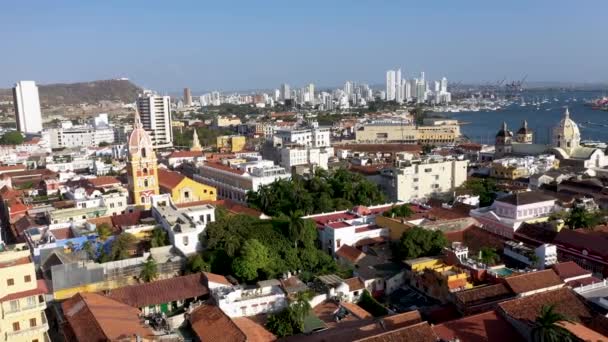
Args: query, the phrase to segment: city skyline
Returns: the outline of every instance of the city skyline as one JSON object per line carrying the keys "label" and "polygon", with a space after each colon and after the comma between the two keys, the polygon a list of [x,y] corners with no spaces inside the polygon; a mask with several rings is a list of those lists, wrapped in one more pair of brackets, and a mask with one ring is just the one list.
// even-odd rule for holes
{"label": "city skyline", "polygon": [[[12,37],[6,41],[6,50],[16,52],[0,57],[4,65],[10,65],[0,78],[1,87],[9,87],[19,80],[35,80],[40,84],[71,82],[127,77],[142,87],[171,92],[188,87],[194,91],[215,89],[226,90],[277,88],[281,83],[304,85],[335,86],[353,78],[371,84],[383,84],[383,73],[392,66],[401,66],[404,75],[426,70],[430,80],[445,76],[456,82],[492,82],[503,78],[520,79],[527,74],[529,81],[599,82],[608,81],[608,74],[602,66],[608,52],[600,43],[608,25],[601,17],[608,4],[593,0],[581,4],[562,1],[512,2],[505,4],[489,4],[479,1],[460,3],[405,4],[388,2],[360,4],[308,2],[306,6],[271,2],[263,6],[237,1],[230,5],[187,2],[172,7],[116,2],[97,4],[66,1],[58,4],[16,4],[0,14],[5,33]],[[160,50],[153,41],[165,41]]]}

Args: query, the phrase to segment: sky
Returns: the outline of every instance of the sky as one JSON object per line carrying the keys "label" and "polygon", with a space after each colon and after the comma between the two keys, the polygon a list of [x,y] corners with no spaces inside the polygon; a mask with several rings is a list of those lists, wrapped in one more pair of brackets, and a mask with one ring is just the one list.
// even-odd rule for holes
{"label": "sky", "polygon": [[597,82],[608,81],[608,1],[519,0],[499,1],[436,0],[398,1],[379,0],[239,1],[158,1],[118,0],[96,1],[70,0],[21,0],[4,3],[0,12],[0,88],[8,87],[20,80],[34,80],[41,84],[127,77],[142,87],[168,93],[189,86],[193,91],[277,88],[282,83],[298,86],[313,82],[319,87],[340,86],[347,80],[383,84],[386,70],[401,67],[405,76],[412,77],[425,70],[428,79],[438,79],[444,76],[455,82],[490,82],[519,79],[526,75],[530,81]]}

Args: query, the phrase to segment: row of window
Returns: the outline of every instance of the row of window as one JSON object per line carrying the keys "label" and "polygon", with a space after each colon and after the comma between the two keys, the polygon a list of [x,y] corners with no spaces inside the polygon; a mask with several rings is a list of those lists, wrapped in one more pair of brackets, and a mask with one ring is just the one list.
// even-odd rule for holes
{"label": "row of window", "polygon": [[[14,278],[8,278],[7,281],[7,286],[13,286],[15,285],[15,281]],[[24,278],[24,282],[28,283],[32,281],[32,277],[29,275],[25,275]]]}

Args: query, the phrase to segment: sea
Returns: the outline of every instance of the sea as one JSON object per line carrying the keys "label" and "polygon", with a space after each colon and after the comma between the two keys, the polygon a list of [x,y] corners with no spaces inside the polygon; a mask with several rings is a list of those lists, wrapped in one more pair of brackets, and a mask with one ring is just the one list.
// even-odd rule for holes
{"label": "sea", "polygon": [[[534,131],[534,143],[550,143],[551,131],[554,126],[558,124],[563,116],[566,106],[569,110],[571,118],[578,124],[581,134],[581,140],[588,140],[608,142],[608,111],[594,110],[583,103],[587,100],[595,99],[602,96],[606,96],[607,91],[585,91],[581,90],[563,91],[558,90],[550,91],[531,90],[522,92],[522,96],[527,105],[521,107],[521,101],[517,101],[497,111],[483,111],[473,112],[463,111],[456,113],[436,113],[444,116],[458,120],[462,123],[461,128],[461,133],[471,141],[484,144],[493,144],[496,134],[501,127],[503,121],[507,123],[509,129],[515,133],[522,125],[524,119],[528,121],[528,127]],[[535,100],[539,101],[545,98],[549,99],[549,103],[543,103],[538,106],[531,105]]]}

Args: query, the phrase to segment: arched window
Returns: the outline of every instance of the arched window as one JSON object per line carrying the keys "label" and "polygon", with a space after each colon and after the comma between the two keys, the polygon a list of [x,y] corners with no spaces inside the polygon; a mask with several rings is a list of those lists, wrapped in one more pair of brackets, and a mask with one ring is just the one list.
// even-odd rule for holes
{"label": "arched window", "polygon": [[146,155],[146,150],[147,149],[143,148],[141,150],[141,156],[144,158],[148,157]]}
{"label": "arched window", "polygon": [[145,203],[146,202],[145,199],[146,199],[143,195],[141,198],[141,203]]}
{"label": "arched window", "polygon": [[148,179],[145,179],[144,182],[144,187],[148,187],[149,185]]}
{"label": "arched window", "polygon": [[144,175],[147,175],[148,173],[148,169],[147,168],[143,168],[143,170],[142,170]]}

